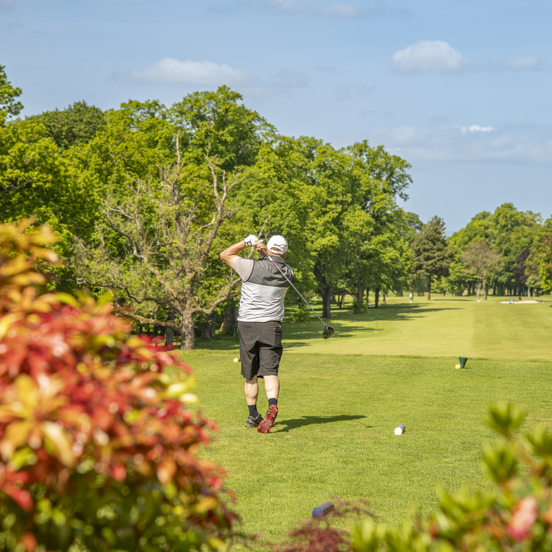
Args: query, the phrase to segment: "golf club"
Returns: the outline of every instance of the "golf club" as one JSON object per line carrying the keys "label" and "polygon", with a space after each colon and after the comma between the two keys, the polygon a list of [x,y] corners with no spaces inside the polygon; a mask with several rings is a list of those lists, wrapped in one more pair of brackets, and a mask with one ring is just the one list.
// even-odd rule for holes
{"label": "golf club", "polygon": [[324,326],[323,334],[323,338],[327,339],[331,337],[335,331],[334,328],[324,323],[323,321],[307,301],[297,289],[287,277],[280,268],[270,257],[266,248],[260,249],[264,252],[267,257],[278,270],[286,280],[297,293],[305,303],[311,310]]}

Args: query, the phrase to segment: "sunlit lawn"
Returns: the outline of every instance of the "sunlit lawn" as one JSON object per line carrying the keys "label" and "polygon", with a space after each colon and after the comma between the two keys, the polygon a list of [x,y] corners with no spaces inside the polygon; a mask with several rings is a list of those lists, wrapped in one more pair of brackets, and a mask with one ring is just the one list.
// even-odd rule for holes
{"label": "sunlit lawn", "polygon": [[[247,415],[238,363],[232,362],[237,353],[237,339],[220,337],[206,349],[184,354],[198,376],[198,391],[205,413],[216,420],[220,428],[211,447],[202,454],[228,469],[227,485],[237,493],[237,508],[248,532],[261,532],[269,539],[276,540],[297,521],[308,517],[313,507],[335,495],[346,500],[367,499],[380,520],[398,524],[416,502],[427,515],[436,505],[435,489],[438,483],[453,491],[463,485],[476,489],[487,484],[481,465],[481,443],[494,437],[482,422],[488,403],[501,399],[516,401],[529,412],[526,427],[539,423],[552,425],[552,368],[550,338],[552,334],[552,302],[535,305],[501,305],[496,299],[477,304],[471,297],[428,302],[417,298],[413,306],[403,299],[394,299],[386,306],[362,316],[336,310],[332,323],[338,332],[328,341],[321,339],[321,323],[284,324],[285,351],[281,366],[280,413],[274,430],[266,436],[243,427]],[[459,355],[470,357],[465,370],[454,369]],[[401,422],[408,428],[404,436],[394,436],[393,429]],[[266,399],[261,392],[260,409],[266,409]]]}

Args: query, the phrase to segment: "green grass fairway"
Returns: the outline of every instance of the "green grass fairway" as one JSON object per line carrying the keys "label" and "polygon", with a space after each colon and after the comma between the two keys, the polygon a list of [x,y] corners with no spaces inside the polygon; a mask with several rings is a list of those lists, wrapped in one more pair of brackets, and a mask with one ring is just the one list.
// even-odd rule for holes
{"label": "green grass fairway", "polygon": [[[552,302],[535,305],[502,305],[496,299],[477,304],[472,298],[427,301],[418,299],[413,305],[399,298],[384,307],[359,316],[336,310],[332,323],[338,331],[329,341],[322,340],[321,323],[284,324],[285,351],[281,366],[280,413],[274,430],[266,436],[243,427],[247,415],[239,364],[232,362],[237,353],[237,338],[219,338],[204,349],[183,354],[185,359],[196,371],[202,409],[220,425],[213,444],[201,454],[228,469],[227,485],[237,493],[237,508],[249,533],[262,532],[268,539],[277,540],[297,521],[308,517],[313,507],[336,496],[346,500],[367,499],[374,513],[384,522],[396,523],[409,514],[412,504],[418,504],[426,516],[436,507],[436,485],[455,491],[463,485],[476,489],[489,484],[482,471],[481,450],[483,441],[495,438],[483,423],[488,404],[500,399],[513,400],[529,412],[526,428],[541,423],[552,427],[552,369],[550,337],[552,333]],[[455,370],[458,355],[470,357],[465,370]],[[400,423],[406,424],[406,434],[396,437],[392,431]],[[268,403],[262,389],[258,407],[264,412]]]}
{"label": "green grass fairway", "polygon": [[[551,341],[552,331],[552,299],[549,295],[539,299],[544,302],[537,304],[501,304],[505,297],[490,298],[485,302],[477,303],[474,297],[457,297],[443,298],[438,296],[430,301],[417,297],[413,304],[409,304],[408,298],[391,298],[386,305],[378,309],[372,308],[365,315],[354,315],[349,308],[332,310],[334,316],[330,322],[337,332],[329,341],[322,341],[322,324],[318,321],[303,323],[285,323],[284,330],[286,351],[297,353],[402,355],[429,356],[528,359],[550,359],[552,351]],[[212,344],[197,343],[199,348],[237,350],[237,340],[223,338]],[[320,305],[316,305],[317,312],[321,313]]]}

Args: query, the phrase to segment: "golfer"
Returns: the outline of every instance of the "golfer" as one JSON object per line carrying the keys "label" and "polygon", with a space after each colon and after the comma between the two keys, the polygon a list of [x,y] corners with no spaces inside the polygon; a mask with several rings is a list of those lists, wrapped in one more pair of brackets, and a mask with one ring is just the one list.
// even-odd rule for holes
{"label": "golfer", "polygon": [[[278,369],[283,350],[281,342],[282,332],[281,322],[284,317],[284,300],[289,284],[271,261],[276,263],[289,280],[293,280],[293,271],[284,261],[288,246],[286,239],[278,235],[271,237],[266,246],[270,259],[265,256],[263,242],[253,235],[249,235],[246,239],[233,245],[220,254],[221,259],[234,269],[242,280],[241,295],[238,318],[238,330],[240,341],[241,374],[245,379],[244,391],[249,410],[249,414],[245,427],[256,428],[259,433],[268,433],[273,426],[278,412],[278,402],[279,388]],[[258,378],[263,378],[269,406],[265,418],[258,412],[256,404],[259,390]],[[238,253],[248,246],[253,246],[264,256],[256,261],[239,257]]]}

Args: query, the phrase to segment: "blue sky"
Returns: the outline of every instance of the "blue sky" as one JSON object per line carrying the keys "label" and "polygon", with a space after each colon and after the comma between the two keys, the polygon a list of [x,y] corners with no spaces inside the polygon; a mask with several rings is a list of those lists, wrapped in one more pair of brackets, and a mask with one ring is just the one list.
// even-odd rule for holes
{"label": "blue sky", "polygon": [[493,209],[505,202],[513,202],[519,209],[539,212],[546,218],[552,216],[552,41],[551,36],[552,0],[438,0],[398,1],[330,0],[108,0],[0,0],[0,60],[13,84],[22,88],[26,115],[63,107],[82,99],[106,110],[130,99],[159,99],[169,105],[192,91],[212,89],[224,83],[243,94],[246,106],[258,111],[284,135],[313,135],[340,147],[365,138],[412,163],[413,182],[405,208],[419,214],[424,221],[437,214],[445,219],[449,234],[465,225],[476,212]]}

